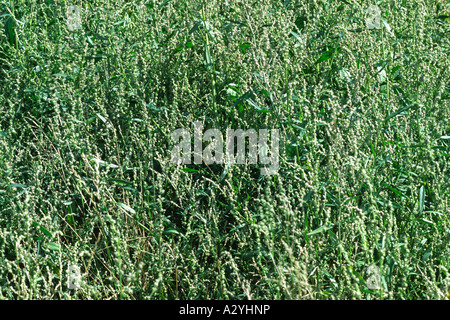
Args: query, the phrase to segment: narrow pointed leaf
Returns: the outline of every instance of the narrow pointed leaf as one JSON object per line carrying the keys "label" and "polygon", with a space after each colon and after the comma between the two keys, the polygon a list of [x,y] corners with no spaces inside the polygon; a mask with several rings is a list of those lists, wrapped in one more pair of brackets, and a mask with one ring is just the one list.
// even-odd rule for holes
{"label": "narrow pointed leaf", "polygon": [[419,191],[419,211],[421,215],[423,213],[424,205],[425,191],[423,186],[422,185]]}
{"label": "narrow pointed leaf", "polygon": [[322,226],[314,230],[309,233],[308,234],[308,235],[312,235],[324,232],[325,231],[332,229],[334,225],[333,223],[329,223],[327,224]]}
{"label": "narrow pointed leaf", "polygon": [[136,212],[136,211],[127,205],[123,203],[118,202],[117,204],[123,209],[128,212],[135,214]]}

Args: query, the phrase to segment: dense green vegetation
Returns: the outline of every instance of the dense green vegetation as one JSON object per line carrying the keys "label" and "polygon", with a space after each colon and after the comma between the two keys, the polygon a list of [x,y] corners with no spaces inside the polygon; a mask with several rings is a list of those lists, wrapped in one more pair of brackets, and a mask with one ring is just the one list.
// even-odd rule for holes
{"label": "dense green vegetation", "polygon": [[[446,299],[450,285],[450,171],[450,75],[450,4],[446,1],[384,1],[326,0],[190,1],[176,0],[122,1],[96,0],[88,1],[13,0],[0,2],[2,31],[0,41],[0,299]],[[261,176],[260,165],[175,165],[170,158],[172,146],[170,135],[178,127],[193,131],[193,121],[203,121],[205,128],[280,129],[280,166],[277,175]],[[66,24],[66,10],[69,5],[81,6],[81,28],[70,32]],[[71,291],[66,284],[69,264],[79,265],[82,276],[81,289]],[[367,8],[372,3],[381,9],[380,29],[366,28]],[[377,266],[381,273],[380,289],[368,288],[368,267]]]}

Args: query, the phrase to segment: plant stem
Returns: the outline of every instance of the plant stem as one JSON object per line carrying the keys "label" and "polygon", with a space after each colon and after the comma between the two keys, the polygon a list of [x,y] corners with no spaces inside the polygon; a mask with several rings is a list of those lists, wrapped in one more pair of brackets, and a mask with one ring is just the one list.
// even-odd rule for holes
{"label": "plant stem", "polygon": [[[218,122],[217,108],[216,97],[216,80],[214,62],[212,55],[211,57],[211,52],[209,44],[209,40],[208,31],[209,30],[206,30],[204,40],[205,38],[205,56],[207,65],[207,69],[210,75],[211,86],[212,92],[212,108],[215,115],[215,119],[217,125]],[[205,10],[206,2],[203,2],[202,9],[202,18],[205,30],[206,29],[207,29],[206,23],[206,17]],[[208,56],[210,59],[210,65],[208,65]]]}

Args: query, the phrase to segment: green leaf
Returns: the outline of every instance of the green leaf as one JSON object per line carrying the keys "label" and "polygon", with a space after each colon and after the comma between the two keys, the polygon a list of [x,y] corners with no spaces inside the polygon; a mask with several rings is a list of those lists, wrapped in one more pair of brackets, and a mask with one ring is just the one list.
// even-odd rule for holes
{"label": "green leaf", "polygon": [[199,21],[197,21],[188,33],[189,34],[191,34],[195,32],[199,27],[199,26],[203,24],[203,21],[201,20]]}
{"label": "green leaf", "polygon": [[102,115],[101,115],[98,113],[96,115],[102,122],[107,123],[106,117],[105,119]]}
{"label": "green leaf", "polygon": [[11,184],[10,183],[9,187],[24,188],[26,187],[26,185],[15,183]]}
{"label": "green leaf", "polygon": [[434,222],[431,221],[427,219],[423,218],[419,218],[418,221],[420,222],[429,224],[434,225]]}
{"label": "green leaf", "polygon": [[311,235],[321,233],[328,230],[332,229],[334,225],[333,223],[329,223],[327,224],[322,226],[308,233],[308,235]]}
{"label": "green leaf", "polygon": [[399,78],[400,70],[401,66],[397,66],[393,68],[391,72],[391,78],[395,80],[399,79],[400,77]]}
{"label": "green leaf", "polygon": [[90,36],[86,36],[87,41],[88,41],[91,46],[94,46],[94,44]]}
{"label": "green leaf", "polygon": [[300,35],[292,31],[289,33],[300,43],[298,44],[303,44],[303,40],[300,36]]}
{"label": "green leaf", "polygon": [[321,55],[321,57],[314,63],[316,64],[320,63],[329,59],[333,57],[334,53],[334,49],[332,50],[326,51],[326,52]]}
{"label": "green leaf", "polygon": [[410,109],[416,109],[418,106],[419,105],[414,103],[410,105],[400,108],[396,111],[389,115],[385,120],[385,122],[389,121],[392,118],[396,116],[409,110]]}
{"label": "green leaf", "polygon": [[114,182],[118,184],[131,185],[132,185],[132,183],[128,181],[123,180],[114,178],[111,178],[106,181],[110,182]]}
{"label": "green leaf", "polygon": [[127,211],[134,214],[136,213],[136,211],[127,205],[123,203],[119,202],[117,204],[123,209],[126,211]]}
{"label": "green leaf", "polygon": [[38,229],[48,237],[51,238],[53,238],[52,234],[46,229],[45,228],[41,226],[37,223],[33,221],[32,223],[34,227],[40,228]]}
{"label": "green leaf", "polygon": [[247,49],[250,48],[251,48],[251,44],[249,43],[245,43],[240,45],[239,46],[239,47],[241,51],[241,52],[245,54]]}
{"label": "green leaf", "polygon": [[54,242],[49,242],[47,246],[49,250],[55,251],[59,251],[60,249],[60,248],[59,244],[58,244]]}
{"label": "green leaf", "polygon": [[93,32],[93,35],[98,39],[103,41],[108,40],[108,39],[95,32]]}
{"label": "green leaf", "polygon": [[382,21],[386,28],[389,33],[393,36],[394,36],[393,32],[392,32],[391,28],[387,22],[386,20],[382,19]]}
{"label": "green leaf", "polygon": [[245,93],[240,97],[236,100],[232,107],[234,108],[235,107],[241,104],[248,99],[254,97],[253,91],[251,89]]}
{"label": "green leaf", "polygon": [[248,98],[246,101],[252,106],[256,109],[261,112],[268,112],[270,111],[261,108],[257,103],[252,100],[253,99]]}
{"label": "green leaf", "polygon": [[138,190],[132,187],[128,186],[122,186],[123,189],[128,190],[134,192],[138,192]]}
{"label": "green leaf", "polygon": [[230,233],[237,231],[237,230],[242,228],[246,226],[247,224],[245,223],[243,223],[231,229],[229,232]]}
{"label": "green leaf", "polygon": [[430,247],[429,250],[428,248],[424,254],[423,253],[422,261],[424,262],[430,258],[432,251],[432,250]]}
{"label": "green leaf", "polygon": [[314,192],[315,191],[311,188],[307,194],[305,196],[303,200],[304,202],[308,202],[313,194]]}
{"label": "green leaf", "polygon": [[169,228],[165,230],[164,233],[164,234],[168,235],[173,234],[177,234],[177,235],[181,234],[175,229],[173,228]]}
{"label": "green leaf", "polygon": [[326,271],[322,271],[322,272],[330,281],[333,285],[333,286],[337,288],[338,286],[338,285],[336,281],[331,274]]}
{"label": "green leaf", "polygon": [[10,17],[5,21],[4,28],[5,34],[7,38],[11,45],[16,45],[17,41],[16,30],[15,32],[16,23],[12,16],[8,16]]}
{"label": "green leaf", "polygon": [[209,49],[209,46],[205,46],[205,63],[209,72],[211,73],[213,72],[212,65],[212,60]]}
{"label": "green leaf", "polygon": [[423,213],[424,203],[425,191],[423,186],[422,185],[419,191],[419,211],[421,215]]}

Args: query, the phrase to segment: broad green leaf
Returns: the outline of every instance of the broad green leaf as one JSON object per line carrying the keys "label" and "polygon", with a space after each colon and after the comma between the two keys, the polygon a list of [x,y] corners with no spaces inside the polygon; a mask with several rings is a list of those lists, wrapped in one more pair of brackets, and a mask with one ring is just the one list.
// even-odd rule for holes
{"label": "broad green leaf", "polygon": [[48,237],[51,238],[53,238],[52,234],[46,229],[45,228],[41,226],[37,223],[33,221],[32,223],[34,227],[40,228],[38,229]]}
{"label": "broad green leaf", "polygon": [[128,186],[122,186],[123,189],[128,190],[134,192],[138,192],[138,190],[132,187]]}
{"label": "broad green leaf", "polygon": [[450,19],[450,15],[441,15],[434,17],[437,19],[446,20]]}
{"label": "broad green leaf", "polygon": [[165,230],[164,233],[165,234],[179,234],[179,233],[176,229],[172,228],[169,228]]}
{"label": "broad green leaf", "polygon": [[191,34],[195,32],[199,27],[199,26],[203,24],[203,21],[201,20],[199,21],[197,21],[188,33],[189,34]]}
{"label": "broad green leaf", "polygon": [[423,186],[422,185],[419,191],[419,211],[421,215],[423,213],[424,203],[425,191]]}
{"label": "broad green leaf", "polygon": [[329,223],[327,224],[322,226],[308,233],[308,235],[311,235],[321,233],[328,230],[332,229],[334,225],[333,223]]}
{"label": "broad green leaf", "polygon": [[333,286],[337,288],[338,286],[337,282],[336,281],[331,274],[326,271],[322,271],[323,274],[327,276],[327,277],[333,285]]}
{"label": "broad green leaf", "polygon": [[258,73],[255,72],[251,74],[253,74],[253,75],[265,83],[266,83],[265,79]]}
{"label": "broad green leaf", "polygon": [[304,198],[303,200],[304,202],[308,202],[313,194],[314,192],[315,191],[311,188]]}
{"label": "broad green leaf", "polygon": [[123,209],[126,211],[127,211],[134,214],[136,213],[136,211],[127,205],[123,203],[119,202],[117,204]]}
{"label": "broad green leaf", "polygon": [[246,43],[239,45],[239,47],[241,51],[241,52],[245,54],[248,48],[251,48],[251,44],[247,43]]}
{"label": "broad green leaf", "polygon": [[170,227],[166,229],[163,233],[167,235],[176,235],[180,236],[184,238],[185,236],[181,233],[175,229]]}
{"label": "broad green leaf", "polygon": [[209,72],[211,73],[213,72],[212,65],[212,60],[209,49],[209,46],[205,46],[205,63]]}
{"label": "broad green leaf", "polygon": [[329,50],[322,54],[320,58],[315,62],[317,64],[327,60],[333,57],[334,53],[334,50]]}
{"label": "broad green leaf", "polygon": [[107,123],[106,117],[105,119],[102,115],[101,115],[98,113],[97,112],[96,116],[105,123]]}
{"label": "broad green leaf", "polygon": [[392,113],[387,117],[385,121],[387,122],[388,121],[392,118],[400,114],[409,110],[410,109],[416,109],[418,106],[419,105],[414,103],[410,105],[400,108],[396,111]]}
{"label": "broad green leaf", "polygon": [[434,225],[434,222],[431,221],[427,219],[423,218],[419,218],[418,221],[429,224]]}
{"label": "broad green leaf", "polygon": [[9,187],[24,188],[28,186],[22,184],[14,183],[15,184],[10,184]]}
{"label": "broad green leaf", "polygon": [[394,34],[391,29],[391,28],[387,22],[386,20],[382,19],[382,21],[386,28],[389,33],[393,36],[394,36]]}
{"label": "broad green leaf", "polygon": [[422,257],[422,261],[425,262],[427,260],[428,260],[432,253],[432,249],[430,248],[428,248],[425,253],[424,253]]}
{"label": "broad green leaf", "polygon": [[11,16],[10,15],[8,19],[6,19],[4,26],[5,34],[7,38],[11,45],[16,45],[17,39],[16,32],[15,27],[16,29],[16,23],[13,17]]}
{"label": "broad green leaf", "polygon": [[267,110],[263,109],[255,102],[251,99],[250,98],[246,100],[249,104],[259,111],[266,112],[270,112]]}
{"label": "broad green leaf", "polygon": [[235,232],[235,231],[244,227],[248,224],[245,223],[243,223],[233,228],[228,232],[230,233]]}
{"label": "broad green leaf", "polygon": [[302,38],[301,39],[300,35],[292,31],[289,33],[300,43],[295,46],[298,46],[299,44],[303,44],[304,42]]}
{"label": "broad green leaf", "polygon": [[59,251],[60,249],[60,248],[59,244],[58,244],[54,242],[52,242],[48,243],[48,246],[47,246],[49,250],[55,251]]}
{"label": "broad green leaf", "polygon": [[248,99],[254,97],[254,95],[251,89],[248,91],[236,100],[232,107],[235,107],[241,104]]}
{"label": "broad green leaf", "polygon": [[92,40],[90,36],[86,36],[87,40],[91,46],[94,46],[94,42]]}

